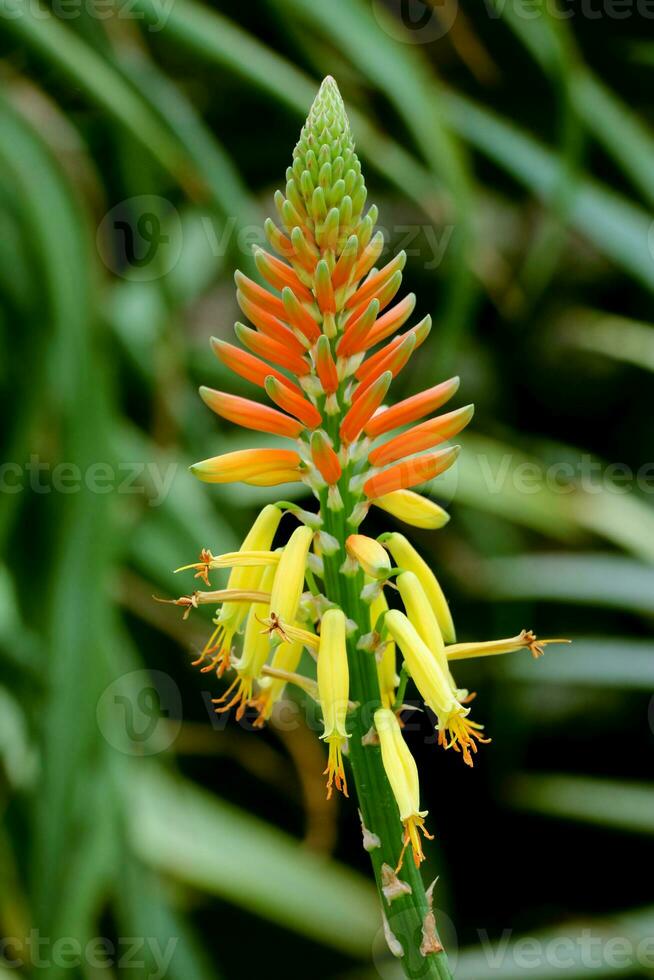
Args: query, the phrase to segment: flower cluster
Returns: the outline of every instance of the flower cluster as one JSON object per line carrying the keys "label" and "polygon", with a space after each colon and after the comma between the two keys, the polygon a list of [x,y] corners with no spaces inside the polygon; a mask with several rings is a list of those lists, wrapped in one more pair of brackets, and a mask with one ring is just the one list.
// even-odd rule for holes
{"label": "flower cluster", "polygon": [[[457,686],[450,667],[454,660],[527,648],[537,655],[543,652],[532,633],[489,644],[457,644],[451,613],[434,573],[403,534],[394,531],[373,539],[359,532],[371,505],[416,528],[439,529],[449,518],[444,509],[414,490],[447,470],[455,462],[459,448],[445,445],[467,425],[473,413],[472,405],[435,415],[457,392],[459,381],[454,377],[389,407],[386,403],[390,385],[431,331],[429,315],[403,331],[417,304],[413,293],[397,301],[406,257],[403,252],[381,266],[384,239],[376,228],[377,208],[366,208],[366,188],[338,88],[328,77],[315,100],[287,173],[286,190],[275,197],[281,227],[268,220],[265,231],[276,255],[257,247],[253,255],[264,286],[237,272],[237,302],[251,326],[237,322],[235,331],[241,347],[214,338],[213,350],[223,364],[266,394],[273,405],[202,387],[202,399],[216,414],[240,426],[290,441],[281,448],[248,449],[207,459],[191,467],[197,478],[212,483],[239,481],[261,487],[303,482],[320,502],[316,513],[284,501],[263,508],[238,552],[217,556],[206,550],[190,568],[208,587],[213,570],[231,568],[225,589],[197,592],[174,601],[188,612],[203,603],[216,606],[213,631],[197,662],[205,672],[233,672],[232,684],[216,702],[217,711],[254,709],[258,726],[266,723],[290,682],[320,703],[328,752],[327,785],[348,793],[342,756],[350,736],[348,716],[359,708],[350,681],[360,658],[374,659],[378,684],[372,741],[378,746],[403,828],[404,846],[411,845],[416,863],[423,859],[419,831],[426,833],[419,797],[418,771],[402,734],[400,719],[405,685],[410,678],[435,717],[440,745],[458,751],[469,766],[484,736],[482,726],[470,719],[470,695]],[[284,546],[275,544],[281,517],[288,512],[297,524]],[[390,596],[400,599],[403,609],[389,607]]]}

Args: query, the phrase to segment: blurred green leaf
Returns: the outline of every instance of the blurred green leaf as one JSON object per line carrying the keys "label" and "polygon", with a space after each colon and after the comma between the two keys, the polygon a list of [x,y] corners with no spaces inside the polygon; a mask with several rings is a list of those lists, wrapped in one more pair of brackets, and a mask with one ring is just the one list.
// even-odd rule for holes
{"label": "blurred green leaf", "polygon": [[89,96],[123,124],[135,138],[153,153],[162,166],[183,182],[185,167],[183,153],[153,115],[137,91],[125,82],[109,63],[49,11],[39,5],[20,4],[13,0],[0,0],[0,15],[7,26],[49,63],[54,64],[76,85],[80,86]]}
{"label": "blurred green leaf", "polygon": [[642,691],[651,691],[654,687],[654,643],[646,641],[627,638],[598,637],[573,638],[572,646],[564,650],[552,648],[557,655],[543,657],[536,670],[528,658],[512,657],[505,663],[508,676],[517,680],[538,684],[556,684]]}
{"label": "blurred green leaf", "polygon": [[134,817],[129,828],[134,848],[148,865],[174,877],[178,881],[220,896],[303,934],[357,956],[368,956],[372,940],[380,925],[376,895],[370,884],[345,867],[302,850],[292,838],[181,780],[173,778],[140,764],[133,776],[130,792],[134,800]]}
{"label": "blurred green leaf", "polygon": [[602,554],[543,554],[539,553],[508,558],[495,558],[478,563],[466,580],[476,593],[491,599],[516,600],[533,599],[572,603],[583,603],[627,610],[647,616],[654,615],[654,568],[622,556]]}
{"label": "blurred green leaf", "polygon": [[654,371],[654,330],[651,324],[605,313],[599,310],[570,310],[557,326],[557,333],[561,343],[565,346],[569,345],[585,351],[601,354],[616,361],[626,363],[647,370]]}
{"label": "blurred green leaf", "polygon": [[[513,124],[459,93],[448,93],[444,98],[448,118],[453,129],[548,205],[557,191],[559,167],[556,156]],[[591,178],[580,180],[569,209],[571,225],[597,247],[599,251],[650,289],[654,288],[654,261],[648,247],[648,237],[652,218],[637,206]]]}
{"label": "blurred green leaf", "polygon": [[625,780],[614,780],[573,775],[549,775],[523,774],[512,778],[506,789],[506,800],[520,810],[541,813],[551,817],[573,820],[636,833],[654,834],[654,786],[632,783]]}

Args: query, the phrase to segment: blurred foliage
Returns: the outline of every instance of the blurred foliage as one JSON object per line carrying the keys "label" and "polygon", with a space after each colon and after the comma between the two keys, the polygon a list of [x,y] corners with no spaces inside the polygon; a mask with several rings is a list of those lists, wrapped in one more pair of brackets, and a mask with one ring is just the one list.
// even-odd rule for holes
{"label": "blurred foliage", "polygon": [[[524,0],[422,4],[362,0],[219,2],[214,9],[191,0],[73,3],[0,0],[0,397],[2,401],[0,627],[0,936],[46,936],[44,950],[2,948],[25,959],[23,975],[117,976],[125,936],[142,937],[137,975],[193,980],[241,976],[255,956],[288,977],[393,976],[354,814],[323,801],[320,752],[305,726],[255,735],[246,727],[225,729],[209,710],[216,685],[187,668],[201,630],[150,599],[180,590],[171,570],[202,548],[231,549],[268,490],[199,487],[185,464],[243,441],[207,415],[194,391],[199,383],[229,384],[208,351],[209,334],[228,336],[235,317],[232,269],[252,267],[248,244],[257,239],[321,76],[332,72],[340,84],[390,245],[410,251],[406,279],[438,326],[402,387],[432,384],[455,368],[478,417],[454,477],[435,487],[454,515],[447,530],[419,537],[447,587],[462,639],[510,635],[523,626],[577,641],[536,664],[522,660],[467,665],[461,681],[479,691],[479,715],[494,736],[473,774],[427,744],[425,722],[410,733],[438,837],[428,856],[438,880],[437,905],[449,948],[463,947],[455,974],[464,979],[559,976],[550,962],[526,971],[509,951],[521,932],[547,943],[593,930],[605,945],[619,936],[634,948],[654,930],[648,883],[633,874],[652,859],[652,615],[654,592],[654,465],[651,453],[654,148],[650,99],[654,43],[643,38],[652,23],[635,3],[619,19],[610,3],[589,9]],[[652,966],[585,959],[577,947],[566,976],[651,976]],[[52,953],[62,936],[82,945],[103,936],[108,943],[78,965]]]}

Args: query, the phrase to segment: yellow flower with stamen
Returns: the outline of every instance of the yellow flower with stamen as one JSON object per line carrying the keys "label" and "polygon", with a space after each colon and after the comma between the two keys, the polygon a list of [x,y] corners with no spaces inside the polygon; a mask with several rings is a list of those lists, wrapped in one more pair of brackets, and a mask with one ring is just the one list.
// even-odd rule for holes
{"label": "yellow flower with stamen", "polygon": [[406,610],[407,616],[430,651],[450,683],[452,690],[456,692],[456,685],[450,670],[444,641],[440,627],[432,606],[418,578],[414,572],[404,572],[396,578],[396,583]]}
{"label": "yellow flower with stamen", "polygon": [[383,765],[397,804],[401,821],[404,829],[404,844],[396,870],[396,874],[401,868],[406,848],[411,844],[416,868],[424,859],[419,831],[428,839],[433,839],[424,826],[424,820],[428,812],[420,810],[420,797],[418,769],[414,759],[404,739],[397,717],[393,711],[384,707],[374,713],[374,723],[379,739]]}
{"label": "yellow flower with stamen", "polygon": [[529,649],[533,657],[537,659],[544,655],[544,647],[550,644],[569,644],[571,640],[562,638],[552,639],[540,639],[530,630],[522,630],[520,634],[511,638],[492,641],[454,644],[445,648],[448,660],[457,660],[506,654],[525,649]]}
{"label": "yellow flower with stamen", "polygon": [[[252,700],[252,706],[258,710],[258,716],[254,723],[254,727],[262,728],[270,718],[276,704],[280,701],[286,688],[287,680],[282,678],[272,677],[265,677],[260,681],[258,695]],[[284,674],[294,673],[297,669],[303,652],[303,644],[299,642],[283,642],[275,648],[274,655],[270,666]]]}
{"label": "yellow flower with stamen", "polygon": [[[233,639],[245,620],[250,608],[250,603],[231,603],[223,606],[214,620],[215,629],[194,665],[202,663],[207,657],[211,658],[209,664],[202,669],[206,672],[215,669],[220,677],[230,665],[231,648]],[[259,514],[242,543],[240,551],[247,552],[270,551],[273,540],[282,516],[282,511],[274,505],[266,505]],[[263,566],[247,566],[234,566],[228,580],[227,589],[253,591],[257,589],[263,573]]]}
{"label": "yellow flower with stamen", "polygon": [[346,540],[346,550],[349,557],[358,563],[368,576],[374,579],[386,579],[391,570],[391,563],[387,552],[381,544],[373,538],[360,534],[352,534]]}
{"label": "yellow flower with stamen", "polygon": [[445,643],[454,643],[456,639],[455,629],[450,610],[442,590],[433,572],[405,536],[396,532],[382,535],[380,540],[390,552],[394,559],[397,566],[406,571],[412,571],[417,576],[438,620]]}
{"label": "yellow flower with stamen", "polygon": [[[396,646],[393,640],[389,639],[385,642],[380,640],[381,647],[376,654],[377,673],[382,703],[386,707],[391,708],[395,702],[396,691],[399,681],[396,671]],[[370,609],[370,619],[371,629],[375,631],[380,616],[387,612],[389,607],[383,592],[373,600]]]}
{"label": "yellow flower with stamen", "polygon": [[329,760],[325,773],[328,777],[327,786],[327,798],[331,798],[333,785],[348,796],[342,756],[342,749],[349,736],[346,730],[346,719],[348,710],[349,688],[349,674],[346,643],[346,617],[341,609],[331,609],[326,611],[322,618],[317,673],[319,695],[323,716],[324,732],[321,738],[329,744]]}
{"label": "yellow flower with stamen", "polygon": [[431,652],[407,617],[398,610],[392,610],[385,616],[385,626],[401,648],[408,669],[424,701],[438,717],[439,744],[462,753],[466,764],[473,766],[472,754],[477,751],[477,743],[489,741],[482,736],[483,726],[468,720],[469,710],[458,701],[449,681]]}
{"label": "yellow flower with stamen", "polygon": [[[252,605],[248,615],[243,642],[242,654],[239,660],[234,664],[237,676],[225,693],[219,699],[214,699],[213,703],[221,706],[216,709],[218,713],[226,712],[237,705],[236,717],[239,721],[244,715],[248,702],[252,699],[254,682],[261,676],[261,671],[267,660],[270,650],[270,640],[267,632],[261,630],[261,619],[266,617],[269,611],[269,603]],[[275,566],[270,566],[265,569],[260,583],[262,592],[269,592],[272,586],[276,570]]]}
{"label": "yellow flower with stamen", "polygon": [[205,578],[205,573],[215,569],[234,567],[260,567],[277,564],[281,555],[277,552],[269,551],[247,551],[241,550],[217,556],[203,549],[200,562],[192,563],[175,569],[175,573],[193,569],[197,570],[197,577]]}
{"label": "yellow flower with stamen", "polygon": [[297,624],[293,625],[288,624],[277,618],[269,616],[266,620],[260,620],[264,630],[269,636],[277,635],[284,642],[300,643],[300,645],[307,647],[313,655],[318,652],[319,644],[319,637],[315,634]]}
{"label": "yellow flower with stamen", "polygon": [[304,586],[307,559],[314,532],[310,527],[300,526],[293,533],[281,554],[271,594],[270,614],[278,620],[292,624],[295,620]]}

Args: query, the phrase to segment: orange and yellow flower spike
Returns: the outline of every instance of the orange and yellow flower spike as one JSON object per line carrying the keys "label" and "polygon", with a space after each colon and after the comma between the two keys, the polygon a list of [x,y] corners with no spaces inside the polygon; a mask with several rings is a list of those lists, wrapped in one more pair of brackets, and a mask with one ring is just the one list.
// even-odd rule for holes
{"label": "orange and yellow flower spike", "polygon": [[[417,772],[396,715],[409,674],[438,720],[439,743],[460,752],[468,765],[484,738],[482,726],[470,720],[468,702],[456,685],[449,666],[457,660],[528,649],[537,657],[548,642],[527,631],[505,640],[457,644],[452,616],[435,575],[408,540],[396,531],[371,539],[360,528],[374,506],[377,520],[387,515],[431,532],[449,521],[447,511],[413,489],[445,472],[455,461],[459,447],[440,447],[470,423],[472,405],[436,415],[459,389],[457,376],[393,405],[385,405],[393,381],[430,335],[431,317],[413,320],[416,295],[399,296],[406,254],[382,259],[385,244],[375,205],[368,206],[366,186],[340,93],[332,77],[322,84],[293,153],[284,188],[274,195],[280,226],[268,219],[264,228],[274,253],[254,247],[257,280],[236,272],[237,302],[248,322],[234,325],[238,344],[212,339],[214,353],[228,370],[266,392],[270,405],[204,387],[200,396],[217,415],[244,428],[293,441],[284,448],[241,449],[198,462],[191,470],[204,482],[272,486],[293,481],[320,501],[317,514],[304,505],[284,502],[263,509],[238,552],[215,556],[204,548],[197,563],[184,567],[208,584],[213,569],[231,568],[227,588],[193,593],[172,601],[188,614],[201,605],[215,606],[214,631],[197,661],[205,671],[225,672],[235,656],[236,680],[219,701],[219,710],[235,707],[240,717],[248,704],[257,710],[257,728],[269,719],[288,682],[321,703],[328,752],[327,787],[347,791],[342,755],[348,738],[368,849],[381,849],[373,859],[380,896],[402,895],[407,935],[423,935],[423,945],[405,951],[415,974],[450,978],[433,926],[423,918],[429,902],[414,868],[404,866],[405,881],[398,878],[406,848],[411,846],[416,866],[422,861],[425,811],[421,812]],[[285,544],[273,542],[283,508],[300,522]],[[408,615],[389,606],[383,591],[397,588]],[[395,800],[403,833],[387,832]],[[303,665],[317,660],[317,680]],[[398,646],[405,662],[397,678]]]}

